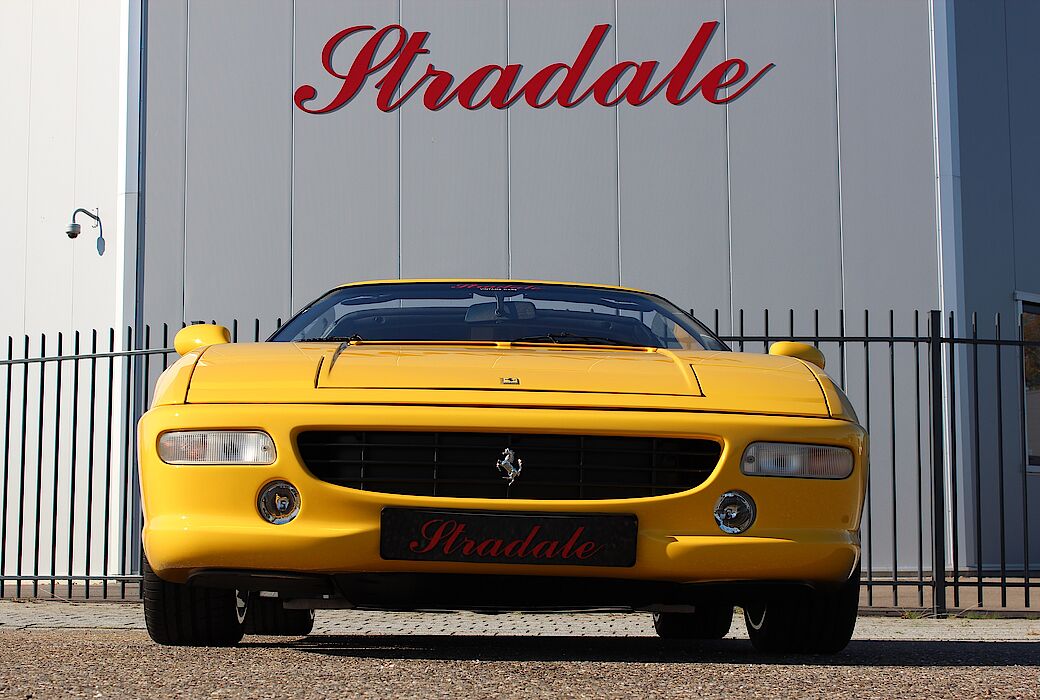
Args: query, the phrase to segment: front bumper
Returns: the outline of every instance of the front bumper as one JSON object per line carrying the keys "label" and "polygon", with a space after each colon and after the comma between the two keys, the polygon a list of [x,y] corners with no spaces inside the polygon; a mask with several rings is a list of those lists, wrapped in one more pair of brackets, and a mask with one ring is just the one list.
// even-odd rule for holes
{"label": "front bumper", "polygon": [[[158,406],[146,413],[139,425],[140,468],[145,517],[144,546],[150,564],[160,577],[177,583],[213,569],[326,574],[461,574],[577,577],[686,583],[784,581],[827,585],[845,581],[859,559],[858,531],[866,479],[867,443],[865,432],[855,423],[831,419],[683,412],[349,405],[206,405]],[[719,466],[703,484],[690,491],[652,498],[572,501],[504,500],[418,497],[365,492],[332,485],[312,477],[301,463],[294,436],[302,430],[346,427],[362,430],[450,430],[722,438],[724,445]],[[639,522],[636,562],[631,568],[384,560],[380,557],[379,526],[381,509],[387,506],[533,512],[636,514]],[[278,452],[276,463],[266,466],[174,466],[163,463],[156,454],[157,437],[167,429],[258,428],[271,434]],[[746,444],[757,440],[843,445],[852,449],[857,463],[852,476],[842,481],[744,476],[738,464]],[[255,503],[261,487],[276,478],[292,482],[302,495],[300,516],[286,525],[270,525],[259,516]],[[743,535],[723,535],[714,522],[713,509],[718,496],[730,489],[742,489],[754,498],[759,509],[756,523]]]}

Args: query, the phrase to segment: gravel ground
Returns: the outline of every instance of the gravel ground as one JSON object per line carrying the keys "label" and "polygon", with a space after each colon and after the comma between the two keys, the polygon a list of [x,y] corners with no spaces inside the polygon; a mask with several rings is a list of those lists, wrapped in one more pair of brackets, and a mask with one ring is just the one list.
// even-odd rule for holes
{"label": "gravel ground", "polygon": [[349,697],[661,697],[708,698],[740,696],[893,698],[944,697],[1040,698],[1040,620],[910,620],[862,617],[854,640],[843,654],[833,657],[763,656],[752,651],[742,624],[735,624],[729,638],[711,643],[674,643],[655,638],[648,615],[509,615],[370,613],[354,611],[319,611],[315,635],[304,639],[247,637],[242,646],[232,649],[163,648],[152,644],[142,629],[140,606],[111,604],[0,603],[0,698],[92,697],[336,698]]}

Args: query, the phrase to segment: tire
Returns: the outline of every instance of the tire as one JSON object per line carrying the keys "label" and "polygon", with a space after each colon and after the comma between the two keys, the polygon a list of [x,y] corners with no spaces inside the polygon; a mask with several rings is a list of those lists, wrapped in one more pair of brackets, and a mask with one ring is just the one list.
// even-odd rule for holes
{"label": "tire", "polygon": [[814,591],[784,600],[771,600],[747,606],[744,613],[749,636],[757,651],[772,653],[833,654],[842,651],[851,639],[856,623],[859,600],[860,570],[858,566],[847,582],[836,590],[819,592]]}
{"label": "tire", "polygon": [[300,636],[306,636],[310,634],[313,628],[314,620],[314,611],[305,609],[301,610],[283,608],[281,599],[261,597],[255,595],[251,598],[245,621],[245,633],[257,635]]}
{"label": "tire", "polygon": [[666,639],[707,640],[723,638],[730,630],[733,614],[733,605],[696,605],[693,613],[662,612],[653,614],[654,627],[659,637]]}
{"label": "tire", "polygon": [[216,589],[164,581],[155,574],[147,560],[143,558],[143,594],[146,625],[149,636],[158,644],[173,646],[224,647],[236,645],[241,639],[244,631],[245,603],[233,589]]}

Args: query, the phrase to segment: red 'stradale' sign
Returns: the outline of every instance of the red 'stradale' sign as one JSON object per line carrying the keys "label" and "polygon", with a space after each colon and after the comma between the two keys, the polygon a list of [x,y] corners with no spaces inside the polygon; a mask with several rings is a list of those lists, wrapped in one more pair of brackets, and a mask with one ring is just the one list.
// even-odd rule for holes
{"label": "red 'stradale' sign", "polygon": [[[421,91],[424,106],[435,111],[454,101],[471,110],[487,106],[505,110],[522,99],[532,108],[543,108],[553,104],[571,108],[589,97],[606,108],[624,102],[636,106],[644,104],[662,91],[670,104],[682,105],[698,93],[711,104],[726,104],[741,96],[775,65],[771,62],[749,77],[748,62],[739,58],[726,58],[694,81],[696,69],[719,23],[714,21],[703,23],[680,58],[667,74],[655,80],[659,61],[620,61],[593,78],[585,76],[610,29],[610,24],[595,25],[572,63],[556,62],[530,73],[519,63],[484,65],[456,82],[456,76],[429,63],[422,75],[410,75],[416,58],[431,52],[424,46],[431,33],[423,31],[410,33],[400,25],[389,25],[378,30],[365,24],[346,28],[332,36],[324,46],[321,59],[324,70],[340,82],[338,93],[324,105],[310,104],[318,98],[316,87],[305,83],[295,90],[294,104],[305,113],[327,114],[351,102],[361,91],[369,77],[386,70],[376,84],[376,104],[383,112],[393,111]],[[372,32],[344,72],[333,67],[333,57],[340,44],[351,35]],[[559,74],[563,79],[553,91],[547,89]]]}

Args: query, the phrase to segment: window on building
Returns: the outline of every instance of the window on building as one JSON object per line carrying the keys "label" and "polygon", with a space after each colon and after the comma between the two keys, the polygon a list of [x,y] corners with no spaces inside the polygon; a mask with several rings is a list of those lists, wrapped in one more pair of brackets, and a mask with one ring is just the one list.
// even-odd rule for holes
{"label": "window on building", "polygon": [[[1040,473],[1040,346],[1025,346],[1024,351],[1024,367],[1025,375],[1027,436],[1029,472]],[[1023,338],[1027,341],[1040,341],[1040,305],[1023,304]]]}

